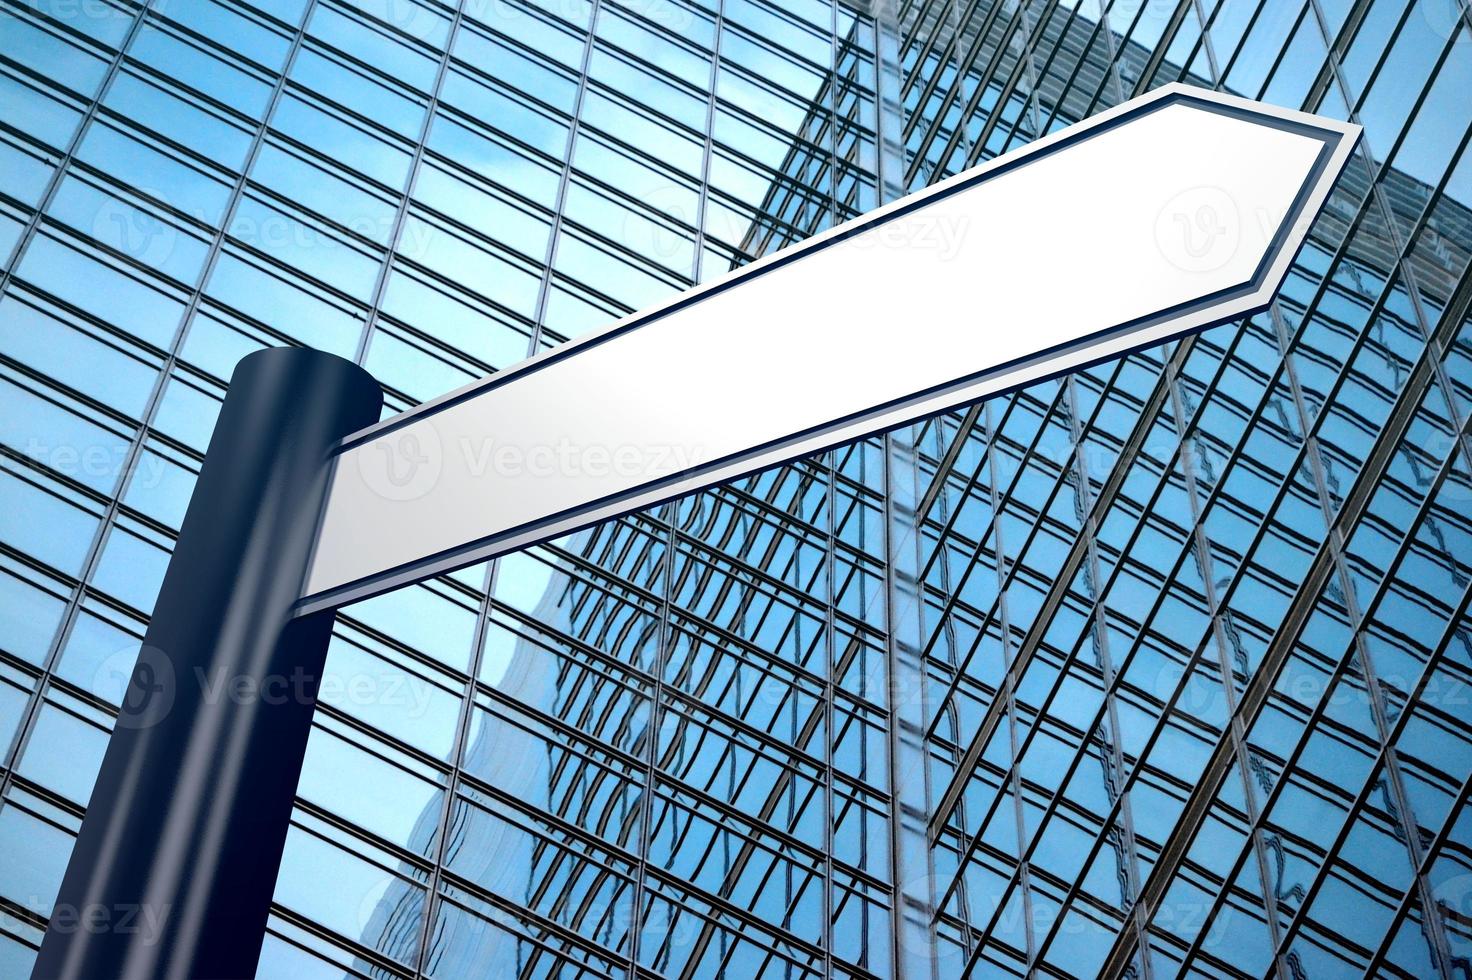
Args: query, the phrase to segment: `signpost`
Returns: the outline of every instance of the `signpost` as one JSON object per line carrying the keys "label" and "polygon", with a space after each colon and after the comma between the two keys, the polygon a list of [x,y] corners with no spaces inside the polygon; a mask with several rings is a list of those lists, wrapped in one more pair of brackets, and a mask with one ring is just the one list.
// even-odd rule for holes
{"label": "signpost", "polygon": [[[163,927],[151,936],[49,928],[34,977],[228,977],[253,975],[334,608],[982,398],[1266,308],[1358,139],[1358,126],[1174,84],[1088,119],[557,349],[398,416],[352,432],[347,418],[373,412],[361,370],[310,351],[253,354],[236,374],[58,900],[58,909],[148,904]],[[335,381],[262,393],[239,378],[253,364],[309,365]],[[201,665],[249,679],[261,697],[212,703],[196,681]],[[262,708],[271,680],[282,671],[307,674],[296,708]],[[284,476],[259,448],[279,435],[294,465]],[[238,425],[246,398],[270,423],[251,433]],[[200,541],[243,522],[258,529],[201,549]],[[254,496],[222,502],[226,487],[254,480]],[[245,446],[254,463],[231,465]]]}
{"label": "signpost", "polygon": [[1268,304],[1353,144],[1356,127],[1183,86],[1169,86],[865,215],[723,278],[355,435],[341,446],[302,609],[321,610],[437,574],[1015,387],[1262,309]]}

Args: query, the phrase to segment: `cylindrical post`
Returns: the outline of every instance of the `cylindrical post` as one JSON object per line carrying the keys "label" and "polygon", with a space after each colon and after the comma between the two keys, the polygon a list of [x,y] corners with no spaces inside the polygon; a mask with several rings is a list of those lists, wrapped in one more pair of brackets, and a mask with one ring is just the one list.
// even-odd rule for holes
{"label": "cylindrical post", "polygon": [[239,362],[224,403],[33,971],[35,980],[174,980],[250,978],[256,968],[333,621],[332,611],[294,619],[290,615],[304,578],[326,489],[328,450],[339,438],[378,420],[383,394],[369,373],[342,358],[303,348],[276,348],[253,353]]}

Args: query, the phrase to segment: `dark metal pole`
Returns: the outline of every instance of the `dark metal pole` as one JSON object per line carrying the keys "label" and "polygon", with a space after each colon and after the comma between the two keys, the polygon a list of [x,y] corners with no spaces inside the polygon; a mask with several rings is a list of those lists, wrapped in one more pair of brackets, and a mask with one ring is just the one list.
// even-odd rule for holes
{"label": "dark metal pole", "polygon": [[330,611],[292,620],[326,489],[328,449],[337,439],[378,419],[383,394],[368,372],[336,356],[297,347],[252,353],[238,364],[225,400],[32,974],[38,980],[178,980],[251,978],[255,972],[334,616]]}

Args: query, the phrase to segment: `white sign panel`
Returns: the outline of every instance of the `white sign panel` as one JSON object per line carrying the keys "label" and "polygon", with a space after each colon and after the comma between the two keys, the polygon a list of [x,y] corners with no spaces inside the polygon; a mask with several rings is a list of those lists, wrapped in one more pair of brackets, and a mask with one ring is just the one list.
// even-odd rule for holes
{"label": "white sign panel", "polygon": [[1352,125],[1175,84],[1130,102],[861,217],[585,337],[345,439],[337,457],[301,610],[324,609],[462,566],[988,396],[1262,309],[1268,304],[1359,135]]}

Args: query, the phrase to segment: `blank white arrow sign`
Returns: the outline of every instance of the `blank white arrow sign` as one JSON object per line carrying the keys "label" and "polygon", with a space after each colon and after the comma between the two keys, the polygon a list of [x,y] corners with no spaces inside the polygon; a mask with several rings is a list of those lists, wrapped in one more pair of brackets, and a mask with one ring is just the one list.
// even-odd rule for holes
{"label": "blank white arrow sign", "polygon": [[339,448],[301,611],[329,608],[561,535],[581,527],[1266,307],[1358,138],[1358,126],[1174,84],[1065,129],[587,336],[354,435]]}

